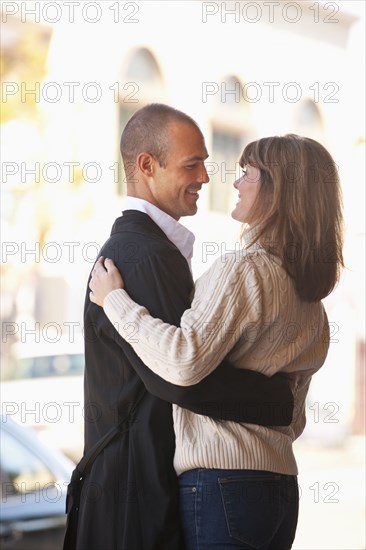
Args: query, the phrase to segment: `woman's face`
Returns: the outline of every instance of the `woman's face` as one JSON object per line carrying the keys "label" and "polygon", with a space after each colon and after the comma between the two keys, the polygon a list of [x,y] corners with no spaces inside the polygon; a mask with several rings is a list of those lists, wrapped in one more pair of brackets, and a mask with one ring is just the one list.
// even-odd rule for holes
{"label": "woman's face", "polygon": [[255,221],[254,214],[251,210],[257,197],[260,187],[260,170],[248,164],[242,168],[243,172],[242,176],[234,182],[234,186],[238,191],[239,199],[234,209],[231,214],[232,218],[243,223],[251,223]]}

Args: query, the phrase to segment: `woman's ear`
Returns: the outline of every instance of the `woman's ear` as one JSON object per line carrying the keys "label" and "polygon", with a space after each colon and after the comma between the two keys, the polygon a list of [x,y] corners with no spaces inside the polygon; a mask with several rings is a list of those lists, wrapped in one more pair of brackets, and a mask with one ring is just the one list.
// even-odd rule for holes
{"label": "woman's ear", "polygon": [[153,175],[154,169],[153,171],[155,159],[154,158],[151,154],[147,153],[140,153],[137,158],[137,165],[140,171],[148,177],[150,177]]}

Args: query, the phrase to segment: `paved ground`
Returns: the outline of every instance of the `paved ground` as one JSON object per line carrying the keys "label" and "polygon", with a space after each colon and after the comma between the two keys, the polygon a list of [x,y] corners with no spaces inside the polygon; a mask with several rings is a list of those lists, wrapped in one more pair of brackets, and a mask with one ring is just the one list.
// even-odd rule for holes
{"label": "paved ground", "polygon": [[299,468],[299,483],[301,491],[299,524],[293,550],[366,550],[365,523],[365,439],[360,437],[348,438],[345,444],[336,448],[322,447],[307,440],[296,443],[295,451]]}

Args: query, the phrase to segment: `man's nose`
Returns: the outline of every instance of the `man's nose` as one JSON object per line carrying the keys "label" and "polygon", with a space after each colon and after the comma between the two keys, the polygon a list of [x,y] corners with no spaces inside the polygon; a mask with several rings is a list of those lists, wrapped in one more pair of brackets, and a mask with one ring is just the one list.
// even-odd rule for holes
{"label": "man's nose", "polygon": [[205,165],[203,165],[201,176],[201,180],[200,178],[201,183],[208,183],[210,179]]}

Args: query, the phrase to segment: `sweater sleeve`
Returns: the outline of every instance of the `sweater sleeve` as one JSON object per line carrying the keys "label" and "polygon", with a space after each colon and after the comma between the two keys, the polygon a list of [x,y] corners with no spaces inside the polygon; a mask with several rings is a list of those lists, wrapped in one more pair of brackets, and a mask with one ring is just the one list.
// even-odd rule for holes
{"label": "sweater sleeve", "polygon": [[[245,258],[231,254],[218,259],[212,266],[196,283],[195,295],[190,309],[186,310],[181,319],[181,326],[177,327],[163,322],[162,320],[151,317],[147,309],[135,303],[124,290],[119,289],[111,292],[105,299],[104,308],[106,314],[122,337],[127,339],[137,354],[152,371],[171,383],[182,386],[188,386],[198,383],[212,372],[243,335],[261,324],[263,307],[261,278],[255,265]],[[133,339],[129,338],[132,323],[136,332]]]}

